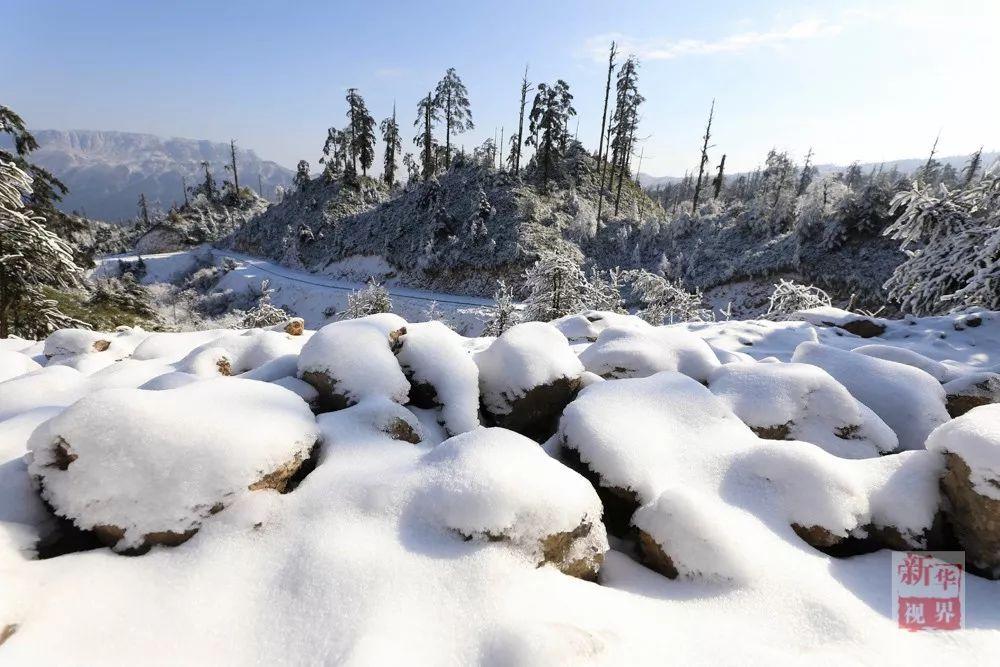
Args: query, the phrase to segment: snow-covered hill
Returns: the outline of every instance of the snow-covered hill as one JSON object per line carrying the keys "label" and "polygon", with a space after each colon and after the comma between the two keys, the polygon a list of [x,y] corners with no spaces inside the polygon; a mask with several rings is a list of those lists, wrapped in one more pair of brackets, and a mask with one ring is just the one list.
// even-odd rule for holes
{"label": "snow-covered hill", "polygon": [[[71,130],[39,130],[33,132],[41,147],[31,154],[31,160],[50,171],[65,183],[70,190],[60,206],[66,211],[78,211],[91,218],[112,221],[135,218],[139,193],[145,193],[148,201],[165,211],[173,203],[183,202],[182,175],[190,187],[203,179],[202,161],[209,161],[215,178],[220,181],[228,176],[224,168],[230,161],[229,144],[204,140],[158,137],[154,135],[111,131]],[[242,185],[257,189],[259,173],[265,197],[273,199],[276,186],[288,186],[294,172],[271,161],[261,160],[253,150],[238,145],[238,166]]]}
{"label": "snow-covered hill", "polygon": [[[786,322],[736,321],[654,327],[633,317],[590,311],[547,323],[521,323],[497,338],[465,338],[436,322],[410,323],[388,312],[305,331],[297,320],[262,329],[157,333],[125,328],[110,333],[61,329],[42,341],[0,340],[0,664],[265,664],[450,665],[987,664],[1000,644],[1000,533],[1000,405],[1000,313],[978,310],[942,317],[885,321],[827,308],[805,311]],[[964,630],[908,633],[892,618],[895,550],[965,549]]]}

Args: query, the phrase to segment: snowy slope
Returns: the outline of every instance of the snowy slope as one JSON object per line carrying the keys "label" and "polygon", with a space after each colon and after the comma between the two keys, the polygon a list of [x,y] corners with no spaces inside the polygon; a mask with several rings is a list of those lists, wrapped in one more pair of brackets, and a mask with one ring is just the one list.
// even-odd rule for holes
{"label": "snowy slope", "polygon": [[[4,341],[0,349],[0,476],[0,664],[280,664],[555,665],[692,664],[984,664],[1000,649],[1000,582],[967,576],[965,630],[939,633],[901,631],[890,617],[891,545],[922,548],[951,540],[930,530],[939,511],[958,521],[937,484],[950,456],[967,456],[976,486],[994,494],[1000,449],[993,407],[980,407],[937,428],[924,449],[880,456],[848,427],[862,425],[888,448],[884,420],[858,402],[853,381],[890,391],[894,375],[920,374],[921,399],[943,401],[927,384],[935,361],[959,379],[1000,365],[1000,313],[980,311],[945,317],[871,322],[886,327],[879,336],[863,339],[840,328],[834,312],[804,312],[799,322],[736,321],[655,328],[627,316],[587,315],[519,326],[498,339],[462,338],[437,326],[411,325],[386,314],[293,335],[284,329],[174,333],[61,331],[44,342]],[[515,411],[566,378],[584,388],[565,400],[555,436],[543,445],[491,423],[488,413],[470,413],[486,391]],[[854,358],[862,376],[840,383],[818,366],[787,363],[813,345]],[[338,282],[243,258],[246,279],[266,273],[291,289],[340,290]],[[347,390],[349,408],[313,415],[318,391]],[[144,257],[158,279],[182,268],[191,254]],[[800,426],[793,439],[762,435],[751,427],[788,420]],[[609,379],[581,370],[589,346],[601,347]],[[78,534],[55,522],[39,494],[57,511],[93,533]],[[848,457],[829,452],[831,439],[860,449]],[[659,349],[661,366],[629,366],[627,360],[654,360]],[[621,500],[632,497],[636,505],[621,522]],[[831,543],[859,555],[830,557]],[[875,362],[890,365],[883,375],[864,373]],[[400,289],[399,302],[425,295]],[[706,350],[715,371],[704,381]],[[805,402],[814,390],[826,409]],[[581,319],[590,323],[586,338],[579,340]]]}

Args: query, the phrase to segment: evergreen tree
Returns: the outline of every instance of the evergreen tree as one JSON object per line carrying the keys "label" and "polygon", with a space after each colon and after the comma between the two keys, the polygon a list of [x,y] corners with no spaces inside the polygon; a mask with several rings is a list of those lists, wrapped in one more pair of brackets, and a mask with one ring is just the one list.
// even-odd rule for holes
{"label": "evergreen tree", "polygon": [[536,158],[542,169],[543,181],[547,184],[553,176],[557,164],[564,154],[568,132],[569,117],[577,114],[572,104],[573,97],[566,82],[560,79],[553,85],[542,83],[538,85],[530,115],[529,137],[526,143],[536,147]]}
{"label": "evergreen tree", "polygon": [[427,96],[418,103],[418,114],[414,126],[422,129],[414,138],[413,143],[420,148],[422,157],[421,162],[422,176],[424,180],[429,180],[435,173],[435,146],[432,134],[433,123],[440,121],[438,108],[434,103],[432,95],[429,91]]}
{"label": "evergreen tree", "polygon": [[981,167],[982,152],[983,148],[982,145],[976,152],[971,155],[969,161],[963,169],[962,174],[963,186],[968,187],[973,181],[977,175]]}
{"label": "evergreen tree", "polygon": [[383,141],[385,145],[383,178],[387,185],[391,188],[395,185],[396,162],[396,155],[401,152],[402,148],[396,116],[396,110],[394,102],[392,116],[387,118],[382,121],[380,126],[382,133]]}
{"label": "evergreen tree", "polygon": [[638,60],[631,55],[622,65],[619,70],[616,83],[616,105],[611,127],[613,137],[611,142],[612,158],[612,178],[616,169],[619,177],[615,207],[615,216],[618,212],[623,179],[629,178],[628,169],[639,119],[638,108],[646,100],[638,91]]}
{"label": "evergreen tree", "polygon": [[256,305],[245,313],[241,324],[243,328],[257,328],[274,326],[286,322],[289,318],[288,312],[272,304],[272,296],[275,290],[270,287],[270,281],[266,279],[261,282],[259,298]]}
{"label": "evergreen tree", "polygon": [[292,182],[297,186],[300,191],[304,190],[310,182],[309,171],[309,163],[305,160],[299,160],[297,167],[296,174]]}
{"label": "evergreen tree", "polygon": [[407,184],[416,182],[420,177],[420,166],[417,162],[412,153],[406,153],[403,157],[403,164],[407,171]]}
{"label": "evergreen tree", "polygon": [[495,305],[493,315],[484,327],[483,336],[490,336],[497,337],[501,335],[512,326],[516,324],[520,318],[516,308],[512,289],[502,280],[498,280],[498,285],[493,297]]}
{"label": "evergreen tree", "polygon": [[700,160],[698,177],[696,182],[692,204],[692,213],[696,212],[701,191],[705,168],[708,162],[708,156],[707,152],[711,135],[711,127],[714,115],[714,98],[712,102],[704,136]]}
{"label": "evergreen tree", "polygon": [[210,171],[210,164],[207,160],[200,163],[203,168],[205,173],[205,178],[202,185],[202,190],[209,202],[215,202],[217,198],[218,192],[214,179]]}
{"label": "evergreen tree", "polygon": [[331,182],[335,180],[345,172],[350,151],[350,138],[348,132],[331,127],[328,131],[327,137],[323,149],[323,156],[319,161],[325,165],[324,174],[327,180]]}
{"label": "evergreen tree", "polygon": [[[83,324],[61,313],[53,300],[47,298],[42,290],[43,286],[76,287],[82,284],[83,272],[74,261],[72,246],[47,228],[44,219],[25,206],[25,201],[32,193],[30,176],[13,162],[0,157],[0,340],[10,335],[43,336],[56,328]],[[19,145],[15,134],[15,146]]]}
{"label": "evergreen tree", "polygon": [[374,160],[375,131],[376,122],[369,112],[363,99],[356,88],[350,88],[347,92],[346,99],[348,103],[349,134],[350,138],[349,145],[352,168],[355,172],[360,161],[363,175],[367,175],[367,169],[371,167]]}
{"label": "evergreen tree", "polygon": [[940,137],[939,133],[933,144],[927,161],[918,174],[918,180],[927,183],[936,183],[939,170],[941,166],[940,162],[936,159],[937,147]]}
{"label": "evergreen tree", "polygon": [[547,252],[542,254],[539,259],[525,274],[525,285],[529,292],[529,296],[525,303],[525,319],[531,321],[548,321],[586,309],[582,298],[586,288],[586,279],[578,263],[564,253]]}
{"label": "evergreen tree", "polygon": [[140,193],[140,197],[138,201],[139,217],[144,229],[149,229],[151,225],[147,202],[144,193]]}
{"label": "evergreen tree", "polygon": [[474,129],[467,90],[454,68],[449,68],[441,81],[437,84],[432,104],[442,113],[446,131],[445,154],[444,164],[446,169],[451,166],[451,133],[459,134]]}
{"label": "evergreen tree", "polygon": [[813,150],[811,146],[806,154],[796,193],[798,196],[802,196],[818,172],[818,169],[812,165],[811,161],[813,156]]}

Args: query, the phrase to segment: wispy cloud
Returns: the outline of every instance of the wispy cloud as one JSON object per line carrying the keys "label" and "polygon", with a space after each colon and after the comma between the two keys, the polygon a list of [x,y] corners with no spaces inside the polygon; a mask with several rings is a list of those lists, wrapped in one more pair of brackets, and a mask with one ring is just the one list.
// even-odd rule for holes
{"label": "wispy cloud", "polygon": [[640,40],[618,33],[603,34],[589,38],[586,43],[586,52],[599,61],[607,58],[607,46],[613,40],[617,42],[622,53],[635,55],[644,60],[671,60],[687,56],[710,55],[724,53],[740,53],[763,47],[779,47],[792,43],[837,34],[841,31],[842,25],[821,20],[813,19],[797,22],[785,28],[766,31],[749,31],[730,35],[714,40],[688,39],[672,40]]}

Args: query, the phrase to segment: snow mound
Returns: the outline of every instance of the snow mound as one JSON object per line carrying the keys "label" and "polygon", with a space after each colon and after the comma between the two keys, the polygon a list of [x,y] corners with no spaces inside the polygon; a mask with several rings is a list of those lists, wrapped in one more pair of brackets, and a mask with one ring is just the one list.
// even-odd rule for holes
{"label": "snow mound", "polygon": [[409,396],[410,403],[420,408],[440,407],[442,424],[449,435],[456,435],[479,427],[479,370],[467,348],[464,338],[439,321],[431,321],[407,325],[391,344],[411,386]]}
{"label": "snow mound", "polygon": [[651,325],[639,317],[607,311],[588,310],[577,314],[568,315],[552,321],[551,324],[564,334],[571,343],[596,341],[602,331],[612,326],[634,326],[640,328],[650,328]]}
{"label": "snow mound", "polygon": [[824,327],[836,327],[863,338],[879,336],[887,330],[888,320],[874,317],[868,317],[830,306],[822,306],[796,312],[790,318],[794,320],[802,320],[814,325]]}
{"label": "snow mound", "polygon": [[[249,330],[242,333],[232,333],[196,347],[176,365],[177,370],[201,377],[211,377],[237,375],[260,368],[268,363],[289,355],[297,355],[302,347],[301,338],[281,332],[265,330]],[[279,377],[294,372],[294,362],[291,368],[284,368]]]}
{"label": "snow mound", "polygon": [[751,363],[728,364],[717,369],[710,377],[709,388],[727,404],[737,416],[761,437],[779,440],[800,440],[816,444],[832,454],[846,458],[867,458],[894,451],[898,446],[898,439],[891,429],[866,406],[853,397],[847,390],[822,369],[811,365],[795,363]]}
{"label": "snow mound", "polygon": [[159,391],[110,388],[85,397],[35,431],[28,445],[31,452],[30,472],[40,480],[43,496],[59,514],[72,519],[79,528],[95,530],[118,550],[135,550],[152,543],[177,543],[191,536],[205,518],[221,509],[240,494],[257,487],[281,489],[305,458],[319,435],[311,412],[297,396],[277,386],[236,379],[215,379]]}
{"label": "snow mound", "polygon": [[404,327],[407,323],[396,315],[380,314],[328,324],[313,335],[302,348],[297,365],[299,377],[313,385],[319,391],[321,407],[327,410],[347,407],[368,396],[383,396],[402,404],[407,402],[410,386],[390,347],[389,334]]}
{"label": "snow mound", "polygon": [[0,384],[0,421],[36,408],[53,406],[64,407],[78,400],[86,391],[86,377],[78,371],[70,367],[57,365],[40,369],[14,378]]}
{"label": "snow mound", "polygon": [[941,383],[945,383],[955,378],[955,371],[947,366],[941,363],[909,349],[889,345],[877,344],[859,346],[853,349],[854,352],[864,354],[869,356],[915,367],[927,373]]}
{"label": "snow mound", "polygon": [[8,350],[0,350],[0,383],[40,369],[42,366],[28,356],[16,351]]}
{"label": "snow mound", "polygon": [[927,436],[936,428],[950,419],[945,407],[945,392],[940,383],[922,370],[906,365],[815,343],[802,343],[794,352],[793,361],[819,366],[845,387],[852,395],[874,411],[896,434],[901,448],[909,450],[923,449]]}
{"label": "snow mound", "polygon": [[528,553],[537,563],[552,562],[565,572],[584,578],[594,578],[609,547],[601,519],[602,506],[593,488],[585,479],[546,455],[536,443],[516,433],[501,428],[482,428],[448,439],[424,456],[430,479],[419,499],[424,512],[442,525],[469,537],[491,540],[504,539]]}
{"label": "snow mound", "polygon": [[683,329],[669,326],[655,327],[613,326],[602,331],[595,342],[580,354],[580,359],[586,370],[606,378],[645,377],[661,371],[677,371],[701,382],[706,382],[709,376],[720,364],[719,359],[705,341]]}

